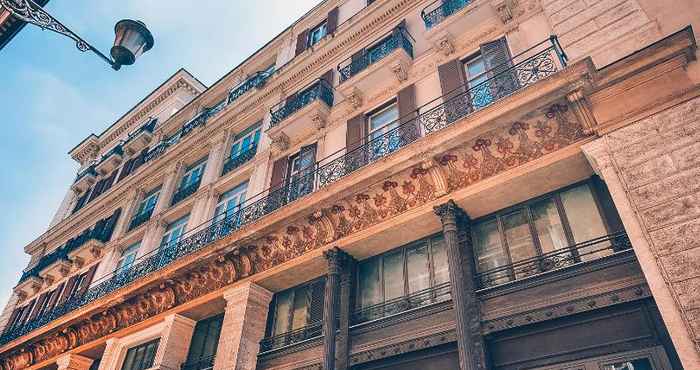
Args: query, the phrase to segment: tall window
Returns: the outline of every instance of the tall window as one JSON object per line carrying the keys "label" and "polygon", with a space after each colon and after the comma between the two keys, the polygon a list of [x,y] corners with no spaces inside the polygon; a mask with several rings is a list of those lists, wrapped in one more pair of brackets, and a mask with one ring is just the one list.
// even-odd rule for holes
{"label": "tall window", "polygon": [[489,84],[485,82],[488,78],[486,63],[480,54],[466,60],[463,64],[467,82],[467,86],[470,91],[471,102],[474,109],[478,109],[490,104],[493,100]]}
{"label": "tall window", "polygon": [[308,146],[302,147],[298,153],[290,157],[289,162],[289,174],[288,172],[289,186],[288,201],[292,201],[312,192],[314,187],[314,169],[316,150],[316,145],[313,144]]}
{"label": "tall window", "polygon": [[593,182],[585,182],[501,211],[477,221],[472,227],[472,235],[478,271],[497,271],[488,277],[491,285],[532,275],[531,268],[501,268],[505,266],[539,258],[543,255],[556,255],[564,259],[587,261],[600,258],[613,252],[605,247],[610,245],[609,240],[572,250],[571,246],[605,236],[619,230],[610,230],[605,215],[615,213],[601,208],[597,194],[606,190],[593,186]]}
{"label": "tall window", "polygon": [[159,339],[154,340],[128,349],[124,362],[122,366],[122,370],[144,370],[152,367],[159,344]]}
{"label": "tall window", "polygon": [[117,263],[117,268],[116,266],[115,272],[119,273],[127,270],[131,267],[136,259],[136,257],[140,248],[140,241],[133,244],[126,248],[122,253]]}
{"label": "tall window", "polygon": [[223,320],[223,314],[197,321],[192,337],[186,363],[182,365],[181,370],[198,370],[209,369],[213,367],[214,358],[216,354]]}
{"label": "tall window", "polygon": [[228,191],[221,195],[215,209],[214,220],[219,221],[225,219],[231,220],[235,217],[237,212],[245,200],[245,197],[248,183],[245,182]]}
{"label": "tall window", "polygon": [[308,46],[312,46],[318,43],[326,35],[327,31],[327,24],[325,20],[324,22],[312,29],[309,33],[309,35]]}
{"label": "tall window", "polygon": [[[373,157],[379,157],[395,150],[400,146],[400,136],[398,130],[393,130],[400,126],[399,121],[399,111],[396,102],[391,104],[373,113],[369,114],[368,118],[369,140],[376,144],[371,145]],[[393,134],[386,136],[390,131]],[[379,139],[383,137],[384,135],[384,139]]]}
{"label": "tall window", "polygon": [[154,209],[158,199],[160,192],[160,188],[157,189],[146,194],[141,202],[137,211],[134,216],[135,218],[141,215],[149,214]]}
{"label": "tall window", "polygon": [[261,129],[260,124],[256,124],[245,130],[239,134],[235,136],[234,141],[231,148],[230,154],[230,158],[232,159],[236,158],[250,150],[257,147],[260,137]]}
{"label": "tall window", "polygon": [[199,184],[206,164],[206,160],[203,160],[189,167],[186,171],[182,178],[179,188],[180,191],[191,186],[195,186],[195,184]]}
{"label": "tall window", "polygon": [[323,314],[323,303],[325,279],[318,279],[311,282],[275,294],[271,307],[271,314],[272,312],[269,334],[272,336],[279,335],[303,328],[312,324],[320,324]]}
{"label": "tall window", "polygon": [[189,215],[187,215],[169,224],[168,225],[161,240],[160,248],[166,248],[175,246],[179,240],[185,229],[188,221]]}
{"label": "tall window", "polygon": [[449,282],[449,277],[445,244],[442,234],[433,237],[427,238],[363,261],[359,263],[357,301],[359,307],[363,309],[412,295],[426,295],[416,301],[417,304],[428,303],[443,298],[447,298],[447,295],[436,296],[428,293],[430,288],[441,286]]}

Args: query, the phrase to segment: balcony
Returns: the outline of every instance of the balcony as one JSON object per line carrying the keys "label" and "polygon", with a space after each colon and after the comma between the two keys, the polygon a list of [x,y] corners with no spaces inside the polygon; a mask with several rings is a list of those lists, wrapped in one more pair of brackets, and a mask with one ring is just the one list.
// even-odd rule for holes
{"label": "balcony", "polygon": [[128,136],[123,145],[124,149],[128,155],[132,155],[139,152],[147,147],[153,138],[153,132],[157,123],[157,119],[151,119],[150,121],[133,132]]}
{"label": "balcony", "polygon": [[472,0],[436,0],[423,9],[420,16],[423,18],[426,28],[430,29],[439,24],[452,15],[460,11],[468,5],[472,3]]}
{"label": "balcony", "polygon": [[290,99],[271,108],[271,119],[270,128],[266,131],[274,140],[282,135],[286,135],[287,139],[296,140],[306,137],[324,126],[334,102],[334,92],[329,83],[324,80],[320,79],[315,81],[309,86],[303,89],[297,94]]}
{"label": "balcony", "polygon": [[15,286],[13,290],[21,299],[25,299],[39,292],[43,285],[43,281],[37,276],[29,276],[22,280]]}
{"label": "balcony", "polygon": [[82,193],[88,190],[96,181],[97,176],[98,176],[94,166],[90,166],[78,174],[72,186],[75,191]]}
{"label": "balcony", "polygon": [[450,283],[446,282],[431,288],[419,291],[404,297],[400,297],[381,303],[366,307],[356,311],[351,314],[351,324],[355,325],[379,319],[429,305],[451,300],[451,290]]}
{"label": "balcony", "polygon": [[232,103],[252,89],[262,87],[270,77],[272,74],[265,72],[256,72],[253,76],[249,77],[246,81],[234,89],[231,90],[228,96],[228,100],[227,105]]}
{"label": "balcony", "polygon": [[[471,87],[465,86],[444,96],[438,96],[432,101],[419,108],[410,116],[399,118],[403,124],[379,137],[365,139],[358,148],[350,151],[342,150],[318,161],[282,186],[269,189],[248,198],[233,216],[220,220],[208,222],[186,233],[171,248],[161,248],[141,257],[126,271],[106,276],[88,290],[84,297],[54,310],[48,318],[13,330],[0,337],[0,343],[4,343],[37,328],[66,313],[114,291],[218,240],[225,238],[245,226],[253,223],[282,207],[335,182],[351,173],[393,153],[413,142],[421,140],[421,134],[428,134],[439,131],[468,116],[520,90],[556,74],[566,66],[566,57],[554,36],[516,56],[505,66],[499,66],[489,79]],[[130,224],[130,230],[147,221],[154,210],[151,209],[133,218]]]}
{"label": "balcony", "polygon": [[171,205],[172,206],[187,198],[193,194],[197,191],[200,185],[201,181],[201,176],[196,182],[189,185],[183,188],[179,189],[174,193],[172,198]]}
{"label": "balcony", "polygon": [[260,343],[260,352],[262,353],[276,350],[298,343],[322,336],[322,324],[320,321],[292,331],[263,339]]}
{"label": "balcony", "polygon": [[59,280],[67,276],[70,272],[72,264],[68,257],[66,253],[58,253],[57,256],[52,263],[47,266],[38,272],[39,277],[46,281],[47,281],[47,285],[51,285],[54,282]]}
{"label": "balcony", "polygon": [[405,74],[412,63],[413,57],[413,37],[402,27],[398,27],[379,39],[381,40],[373,46],[364,50],[359,54],[353,56],[341,62],[337,67],[340,77],[340,84],[338,88],[344,95],[348,95],[354,88],[364,92],[369,90],[380,91],[393,83],[396,79],[400,81],[405,79]]}
{"label": "balcony", "polygon": [[238,168],[252,159],[255,155],[257,151],[257,143],[255,145],[249,148],[245,151],[233,157],[228,159],[223,165],[222,176]]}
{"label": "balcony", "polygon": [[194,361],[183,363],[180,368],[182,370],[206,370],[213,369],[216,356],[208,356],[210,357],[201,358]]}
{"label": "balcony", "polygon": [[154,208],[150,208],[150,209],[145,210],[141,213],[133,217],[129,225],[129,231],[134,229],[141,225],[142,224],[148,221],[152,215]]}
{"label": "balcony", "polygon": [[104,155],[102,157],[98,164],[95,166],[95,170],[102,175],[106,175],[110,173],[119,167],[123,160],[123,150],[121,145],[117,145],[109,151]]}

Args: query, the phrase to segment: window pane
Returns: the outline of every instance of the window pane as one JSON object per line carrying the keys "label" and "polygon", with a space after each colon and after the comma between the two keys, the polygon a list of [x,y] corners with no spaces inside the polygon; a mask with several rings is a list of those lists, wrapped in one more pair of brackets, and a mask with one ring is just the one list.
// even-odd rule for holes
{"label": "window pane", "polygon": [[381,283],[378,268],[380,259],[375,258],[361,263],[359,267],[360,295],[360,307],[367,307],[381,302],[382,298]]}
{"label": "window pane", "polygon": [[520,210],[503,217],[503,223],[504,233],[511,257],[512,262],[515,263],[535,256],[536,254],[528,221],[524,210]]}
{"label": "window pane", "polygon": [[135,352],[133,348],[128,350],[122,367],[123,370],[129,370],[133,369],[133,364]]}
{"label": "window pane", "polygon": [[648,358],[641,358],[643,359],[638,359],[620,362],[612,364],[604,365],[602,368],[605,370],[654,370],[650,361]]}
{"label": "window pane", "polygon": [[292,321],[292,330],[298,329],[303,327],[307,325],[308,303],[308,292],[306,288],[296,289],[294,296],[293,316]]}
{"label": "window pane", "polygon": [[216,354],[216,349],[218,344],[221,326],[221,319],[211,320],[208,327],[206,339],[203,350],[201,356],[202,358],[210,357]]}
{"label": "window pane", "polygon": [[[561,193],[561,198],[573,235],[575,242],[579,243],[603,236],[607,234],[604,224],[593,197],[588,186],[585,184]],[[579,253],[584,261],[602,257],[611,253],[611,251],[605,248],[610,244],[606,242],[592,245],[592,246],[580,249]]]}
{"label": "window pane", "polygon": [[409,248],[406,252],[407,263],[408,285],[409,294],[414,293],[421,290],[428,289],[430,285],[428,263],[428,258],[427,245],[423,243],[420,245]]}
{"label": "window pane", "polygon": [[289,290],[290,291],[281,292],[277,297],[276,304],[274,333],[274,335],[285,333],[288,331],[289,325],[289,315],[291,308],[291,303],[292,295],[293,291]]}
{"label": "window pane", "polygon": [[395,298],[404,296],[404,285],[403,262],[403,254],[401,250],[384,255],[383,260],[383,271],[385,302]]}
{"label": "window pane", "polygon": [[206,326],[199,323],[196,326],[195,331],[192,338],[189,350],[188,361],[194,361],[198,359],[202,356],[203,351],[204,343],[206,339]]}
{"label": "window pane", "polygon": [[158,343],[154,341],[154,343],[149,344],[146,348],[143,364],[141,368],[142,369],[147,369],[152,367],[156,352]]}
{"label": "window pane", "polygon": [[[503,249],[501,237],[496,218],[492,220],[475,225],[473,229],[473,238],[474,246],[477,262],[477,270],[483,272],[509,264]],[[504,269],[489,274],[484,279],[494,283],[502,283],[509,281],[509,275],[508,270]]]}
{"label": "window pane", "polygon": [[449,281],[449,273],[448,266],[447,257],[444,238],[442,236],[433,238],[431,248],[432,246],[432,255],[435,283],[435,285],[445,283]]}
{"label": "window pane", "polygon": [[143,364],[145,353],[145,347],[141,346],[140,346],[136,348],[135,347],[135,351],[133,367],[134,370],[139,370],[144,369]]}
{"label": "window pane", "polygon": [[543,253],[546,253],[561,249],[568,248],[568,243],[561,220],[555,202],[550,198],[533,204],[531,208],[533,220],[538,236]]}

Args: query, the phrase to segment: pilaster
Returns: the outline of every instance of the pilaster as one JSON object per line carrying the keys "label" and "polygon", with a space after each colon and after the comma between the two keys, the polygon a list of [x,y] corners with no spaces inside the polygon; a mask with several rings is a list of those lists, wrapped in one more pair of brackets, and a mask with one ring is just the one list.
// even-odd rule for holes
{"label": "pilaster", "polygon": [[354,307],[352,307],[352,282],[354,281],[356,262],[351,256],[345,255],[344,263],[340,277],[340,294],[338,312],[338,332],[336,340],[336,359],[335,370],[347,370],[349,367],[349,359],[351,340],[349,335],[350,315]]}
{"label": "pilaster", "polygon": [[167,170],[156,205],[152,214],[157,215],[169,208],[172,197],[178,186],[179,179],[180,179],[184,170],[183,162],[179,161],[170,166]]}
{"label": "pilaster", "polygon": [[121,217],[120,217],[113,233],[114,235],[114,240],[124,235],[128,231],[128,227],[131,220],[138,207],[139,202],[143,198],[144,194],[143,189],[135,188],[130,189],[126,198],[127,202],[124,208],[124,211]]}
{"label": "pilaster", "polygon": [[435,207],[435,212],[441,219],[447,254],[452,298],[454,305],[456,332],[457,336],[460,370],[471,370],[486,369],[485,343],[481,335],[480,324],[480,307],[476,296],[474,279],[475,273],[474,259],[469,230],[469,218],[464,212],[452,199],[446,203]]}
{"label": "pilaster", "polygon": [[324,296],[323,319],[322,329],[323,337],[323,370],[335,370],[336,344],[336,336],[337,324],[336,317],[338,312],[339,284],[339,278],[344,262],[344,252],[337,248],[334,248],[323,253],[328,263],[328,272],[326,280]]}
{"label": "pilaster", "polygon": [[123,347],[122,343],[120,342],[119,338],[111,338],[106,341],[106,346],[102,356],[98,370],[115,370],[120,368],[118,363],[120,359],[120,353]]}
{"label": "pilaster", "polygon": [[207,163],[202,177],[201,186],[205,186],[214,182],[221,174],[226,155],[226,149],[230,140],[230,136],[227,130],[224,131],[212,139],[208,144],[211,149],[208,155]]}
{"label": "pilaster", "polygon": [[89,370],[94,360],[90,358],[81,355],[68,353],[61,356],[57,358],[56,362],[58,370]]}
{"label": "pilaster", "polygon": [[257,355],[259,351],[259,342],[264,337],[267,314],[272,296],[271,292],[253,283],[249,282],[232,288],[224,293],[224,298],[227,302],[214,366],[214,370],[255,370],[257,363]]}
{"label": "pilaster", "polygon": [[165,317],[164,324],[158,349],[155,356],[153,369],[166,370],[179,370],[182,363],[186,361],[189,348],[192,336],[196,322],[193,320],[178,314],[172,314]]}

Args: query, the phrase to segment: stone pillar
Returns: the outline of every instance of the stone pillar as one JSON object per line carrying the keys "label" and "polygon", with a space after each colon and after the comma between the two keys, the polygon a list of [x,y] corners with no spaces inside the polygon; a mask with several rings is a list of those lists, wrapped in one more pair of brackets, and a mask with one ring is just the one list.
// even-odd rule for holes
{"label": "stone pillar", "polygon": [[[687,142],[691,135],[700,136],[700,130],[683,127],[672,129],[672,125],[682,125],[693,117],[693,112],[682,112],[667,121],[652,117],[586,144],[582,148],[594,170],[606,184],[623,224],[649,287],[684,368],[689,369],[700,368],[700,301],[697,294],[700,281],[698,229],[698,194],[696,190],[697,172],[682,165],[684,161],[697,161],[698,156],[688,152],[693,146],[676,146]],[[700,120],[698,116],[699,109],[695,109],[695,119]],[[696,106],[700,106],[700,99],[696,99]],[[682,135],[678,139],[667,136]],[[664,128],[656,128],[661,124],[666,124]],[[695,151],[699,147],[695,140]]]}
{"label": "stone pillar", "polygon": [[113,239],[117,239],[127,233],[130,222],[138,208],[139,203],[143,197],[144,193],[143,189],[133,188],[128,191],[127,197],[127,201],[124,207],[121,215],[113,233],[114,236]]}
{"label": "stone pillar", "polygon": [[227,303],[214,365],[214,370],[255,370],[257,363],[257,355],[259,351],[259,342],[264,337],[266,324],[267,314],[272,296],[271,292],[253,283],[249,282],[232,288],[224,293],[224,298]]}
{"label": "stone pillar", "polygon": [[212,139],[209,143],[211,149],[208,155],[207,163],[202,177],[201,186],[207,185],[216,181],[221,174],[225,159],[230,136],[227,129],[223,131],[223,132]]}
{"label": "stone pillar", "polygon": [[158,348],[152,369],[167,370],[179,370],[181,364],[186,361],[192,336],[196,322],[193,320],[177,314],[172,314],[165,317],[164,324]]}
{"label": "stone pillar", "polygon": [[179,161],[169,166],[166,172],[159,196],[152,214],[157,215],[169,208],[172,200],[173,195],[177,189],[180,178],[181,178],[184,167],[182,162]]}
{"label": "stone pillar", "polygon": [[447,254],[453,304],[454,307],[460,370],[469,370],[486,369],[486,361],[484,341],[480,333],[480,308],[475,293],[475,285],[474,280],[475,272],[472,247],[468,229],[469,225],[469,218],[452,199],[446,203],[435,207],[435,212],[441,219]]}
{"label": "stone pillar", "polygon": [[351,295],[352,289],[352,284],[354,276],[355,262],[351,256],[345,255],[343,268],[340,277],[340,294],[338,311],[339,313],[339,319],[338,336],[336,340],[336,370],[347,370],[349,367],[348,363],[349,359],[351,340],[349,336],[350,317],[353,307],[353,300]]}
{"label": "stone pillar", "polygon": [[156,216],[147,222],[145,230],[137,257],[140,257],[160,247],[160,241],[167,225],[162,220],[160,216]]}
{"label": "stone pillar", "polygon": [[56,362],[58,370],[88,370],[92,364],[94,360],[90,358],[77,354],[67,353],[57,358]]}
{"label": "stone pillar", "polygon": [[344,253],[337,248],[334,248],[323,253],[328,263],[328,272],[325,285],[323,315],[322,331],[323,335],[323,370],[335,370],[336,329],[337,331],[336,320],[338,305],[339,276],[343,265]]}
{"label": "stone pillar", "polygon": [[211,218],[210,209],[213,208],[212,203],[216,201],[216,199],[211,199],[218,196],[214,190],[212,185],[206,185],[197,192],[194,196],[195,198],[188,223],[188,230],[191,230]]}
{"label": "stone pillar", "polygon": [[120,353],[123,348],[123,346],[120,342],[119,338],[111,338],[106,341],[106,346],[105,350],[102,355],[98,370],[113,370],[120,369],[119,364],[120,357]]}

